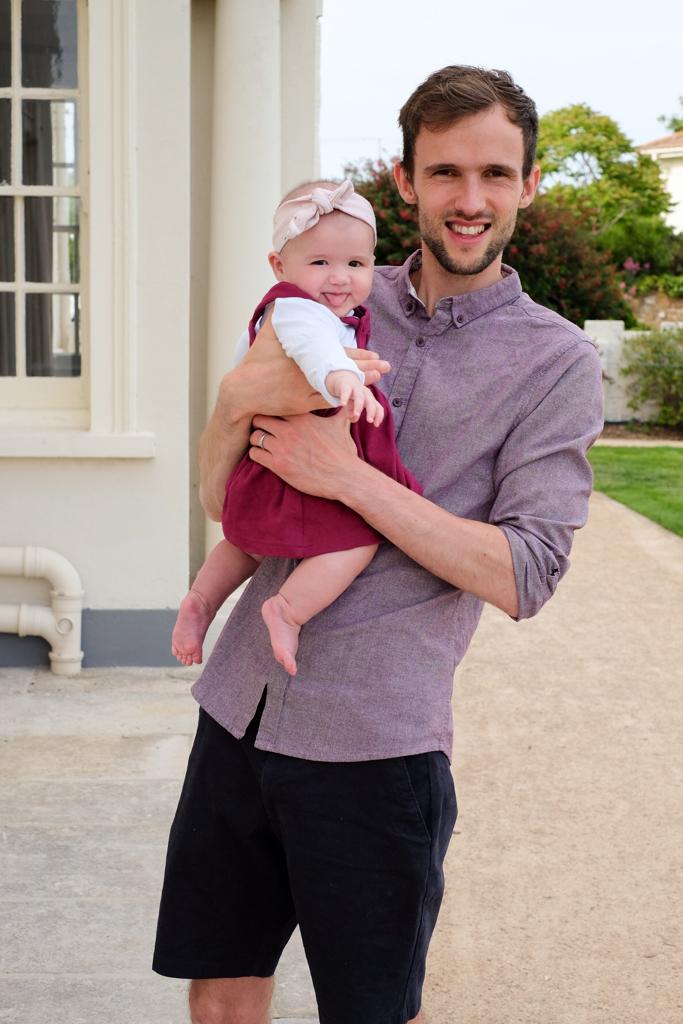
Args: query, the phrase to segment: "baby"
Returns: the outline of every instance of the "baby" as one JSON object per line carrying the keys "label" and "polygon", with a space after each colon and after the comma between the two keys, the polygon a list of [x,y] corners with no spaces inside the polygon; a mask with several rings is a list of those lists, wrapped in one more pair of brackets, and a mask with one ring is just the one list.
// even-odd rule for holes
{"label": "baby", "polygon": [[[373,209],[347,179],[339,186],[328,182],[310,183],[293,191],[279,204],[274,217],[273,250],[267,258],[278,282],[263,298],[237,348],[237,361],[243,357],[258,332],[272,332],[288,356],[295,360],[311,385],[334,408],[320,414],[338,414],[341,406],[351,422],[351,434],[361,457],[420,494],[420,486],[400,462],[395,443],[393,419],[387,400],[376,388],[364,386],[364,374],[343,349],[354,347],[367,348],[370,315],[362,306],[372,287],[376,230]],[[297,673],[296,657],[300,627],[333,602],[370,563],[382,538],[346,505],[303,494],[245,455],[227,482],[222,521],[225,538],[213,549],[181,604],[172,639],[172,653],[184,665],[202,662],[202,643],[210,622],[226,598],[255,571],[264,556],[277,556],[301,559],[278,592],[263,604],[262,613],[275,658],[291,676]],[[263,448],[268,436],[264,430],[258,442]]]}

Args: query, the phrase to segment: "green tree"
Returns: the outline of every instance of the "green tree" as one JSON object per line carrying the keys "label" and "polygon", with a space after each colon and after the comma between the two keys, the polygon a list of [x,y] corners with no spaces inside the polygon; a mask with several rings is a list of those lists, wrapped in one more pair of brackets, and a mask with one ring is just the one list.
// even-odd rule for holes
{"label": "green tree", "polygon": [[659,122],[664,124],[667,129],[671,132],[678,132],[683,131],[683,96],[679,96],[678,101],[681,111],[680,113],[674,114],[669,117],[665,115],[661,115],[658,119]]}
{"label": "green tree", "polygon": [[543,173],[542,191],[588,214],[598,236],[620,222],[626,222],[635,217],[659,217],[670,208],[670,198],[662,182],[658,167],[650,157],[638,152],[613,119],[592,110],[587,104],[575,104],[549,113],[541,117],[538,154]]}

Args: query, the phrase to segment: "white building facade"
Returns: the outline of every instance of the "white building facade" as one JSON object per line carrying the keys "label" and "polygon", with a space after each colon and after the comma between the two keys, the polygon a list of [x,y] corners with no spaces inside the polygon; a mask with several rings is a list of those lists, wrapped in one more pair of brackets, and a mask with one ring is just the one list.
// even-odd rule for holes
{"label": "white building facade", "polygon": [[[319,0],[60,0],[8,0],[0,10],[0,547],[42,546],[59,552],[78,570],[83,586],[84,665],[169,664],[169,638],[178,604],[214,535],[197,502],[196,446],[235,342],[271,276],[267,264],[273,208],[285,190],[318,174],[319,50]],[[45,641],[0,632],[0,665],[47,663]],[[3,575],[0,561],[0,605],[49,602],[48,583]]]}
{"label": "white building facade", "polygon": [[661,172],[664,184],[672,199],[672,209],[665,215],[666,222],[678,233],[683,232],[683,131],[679,131],[665,137],[640,146],[639,151],[649,156],[656,161]]}

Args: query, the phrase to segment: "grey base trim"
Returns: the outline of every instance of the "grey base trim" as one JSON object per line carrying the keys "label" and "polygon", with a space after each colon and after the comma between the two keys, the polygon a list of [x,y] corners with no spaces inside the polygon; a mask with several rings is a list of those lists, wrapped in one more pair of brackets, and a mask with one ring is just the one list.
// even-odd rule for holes
{"label": "grey base trim", "polygon": [[[84,652],[83,667],[140,666],[169,666],[177,664],[170,651],[170,639],[177,612],[172,609],[112,610],[84,609],[82,623],[82,648]],[[0,667],[30,667],[49,666],[49,645],[41,637],[21,637],[11,634],[0,633]]]}

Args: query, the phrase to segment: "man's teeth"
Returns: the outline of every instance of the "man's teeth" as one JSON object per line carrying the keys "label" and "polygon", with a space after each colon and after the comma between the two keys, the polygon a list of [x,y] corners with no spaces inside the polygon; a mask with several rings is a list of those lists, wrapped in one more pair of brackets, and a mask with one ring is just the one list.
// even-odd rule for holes
{"label": "man's teeth", "polygon": [[475,235],[483,233],[486,229],[486,225],[467,226],[450,224],[450,227],[452,231],[463,234],[470,235]]}

